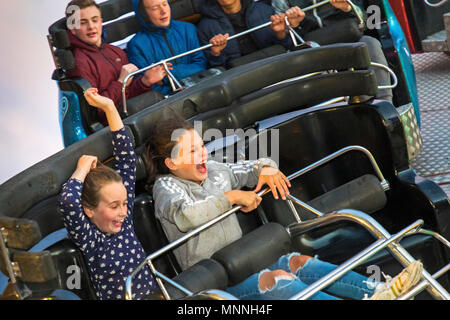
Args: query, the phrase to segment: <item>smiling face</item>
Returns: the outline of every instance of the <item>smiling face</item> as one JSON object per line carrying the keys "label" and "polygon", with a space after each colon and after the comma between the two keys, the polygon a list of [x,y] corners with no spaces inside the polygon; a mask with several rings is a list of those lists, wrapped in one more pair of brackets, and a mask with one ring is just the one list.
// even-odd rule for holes
{"label": "smiling face", "polygon": [[158,27],[165,27],[169,26],[170,22],[171,14],[171,10],[169,4],[167,0],[143,0],[143,5],[146,12],[152,24]]}
{"label": "smiling face", "polygon": [[118,233],[121,229],[124,220],[127,215],[127,192],[125,186],[120,182],[111,182],[102,187],[99,192],[99,204],[94,208],[83,207],[86,214],[90,219],[92,223],[94,223],[100,231],[110,234]]}
{"label": "smiling face", "polygon": [[70,30],[75,36],[84,42],[91,45],[95,45],[100,47],[101,43],[102,29],[102,21],[100,10],[94,6],[90,6],[80,10],[80,28],[75,28]]}
{"label": "smiling face", "polygon": [[165,163],[171,172],[173,174],[178,177],[198,183],[200,183],[207,178],[207,172],[206,163],[208,155],[207,150],[201,137],[194,129],[188,130],[182,129],[182,134],[179,136],[177,145],[173,149],[171,157],[165,159]]}

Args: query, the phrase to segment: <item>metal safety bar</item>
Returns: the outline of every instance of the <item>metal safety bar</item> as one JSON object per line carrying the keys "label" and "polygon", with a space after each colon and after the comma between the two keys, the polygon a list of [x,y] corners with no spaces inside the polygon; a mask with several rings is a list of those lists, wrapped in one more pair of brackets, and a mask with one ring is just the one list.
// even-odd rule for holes
{"label": "metal safety bar", "polygon": [[[128,74],[124,79],[122,85],[122,97],[123,111],[125,115],[127,112],[126,85],[129,79],[135,75],[162,64],[165,68],[168,74],[169,81],[173,90],[178,92],[182,87],[172,74],[167,67],[166,63],[177,59],[212,47],[212,44],[207,44],[200,47],[171,57],[152,64],[148,66],[135,71]],[[266,27],[271,25],[273,23],[270,21],[263,24],[254,27],[237,34],[233,35],[228,38],[228,41],[258,30]],[[303,12],[307,12],[330,2],[330,0],[325,0],[320,2],[302,9]],[[363,20],[356,6],[349,0],[346,1],[352,6],[352,8],[360,21],[364,21]]]}
{"label": "metal safety bar", "polygon": [[[132,299],[132,278],[147,264],[153,273],[157,276],[156,271],[151,261],[163,254],[177,247],[191,238],[196,235],[215,224],[221,221],[232,214],[241,209],[241,206],[235,206],[230,210],[200,226],[173,242],[149,255],[126,279],[126,299]],[[374,168],[376,173],[381,181],[386,186],[390,186],[384,178],[372,154],[366,149],[360,146],[349,146],[338,151],[286,177],[290,180],[294,179],[345,153],[354,150],[362,152],[368,156]],[[169,295],[162,282],[157,280],[157,282],[166,299],[170,299]],[[270,188],[266,188],[257,193],[260,197],[270,192]],[[292,196],[291,196],[297,203],[305,205],[310,210],[316,210],[311,207]],[[319,212],[319,216],[323,214]]]}
{"label": "metal safety bar", "polygon": [[[418,294],[423,290],[429,285],[428,281],[424,280],[423,280],[413,288],[403,295],[396,299],[397,300],[408,300],[412,298]],[[450,270],[450,264],[447,264],[447,265],[432,275],[433,279],[437,279],[448,271]]]}
{"label": "metal safety bar", "polygon": [[[428,281],[424,280],[421,282],[408,292],[397,299],[400,300],[407,300],[413,297],[419,293],[423,290],[429,285]],[[439,241],[449,248],[450,248],[450,242],[441,235],[439,233],[429,230],[425,229],[421,229],[416,232],[432,236]],[[450,264],[448,264],[431,276],[435,279],[437,279],[438,278],[447,272],[450,268]]]}
{"label": "metal safety bar", "polygon": [[[288,226],[287,230],[292,239],[305,232],[334,223],[346,220],[357,223],[365,228],[379,240],[344,263],[332,272],[314,283],[290,299],[307,299],[336,280],[347,272],[368,259],[379,251],[386,247],[405,267],[415,259],[397,242],[400,238],[419,232],[433,236],[449,247],[450,242],[434,231],[421,229],[422,219],[418,221],[392,236],[374,219],[361,211],[350,209],[340,210],[326,215],[291,195],[292,200],[318,215],[317,218]],[[133,272],[126,280],[126,299],[132,299],[132,278],[147,264],[156,277],[164,280],[189,296],[193,296],[193,293],[157,271],[151,261],[159,256],[180,245],[192,237],[234,213],[242,207],[237,206],[199,227],[177,240],[148,256]],[[364,152],[369,158],[380,180],[388,186],[374,158],[368,150],[360,146],[348,146],[288,176],[290,181],[349,151],[356,150]],[[439,299],[450,300],[449,294],[435,279],[448,270],[447,266],[432,276],[424,268],[421,275],[425,279],[413,290],[416,294],[426,287],[430,294]],[[171,299],[162,281],[157,281],[166,299]],[[258,193],[259,197],[267,193],[271,189],[267,188]]]}
{"label": "metal safety bar", "polygon": [[289,178],[294,179],[310,171],[315,169],[332,160],[348,152],[353,151],[359,151],[364,153],[369,159],[374,170],[380,181],[380,183],[385,191],[389,189],[389,183],[384,177],[375,159],[369,150],[361,146],[355,145],[345,147],[323,158],[292,174]]}
{"label": "metal safety bar", "polygon": [[397,86],[398,82],[398,79],[394,71],[387,66],[379,63],[371,62],[371,66],[377,67],[383,69],[389,73],[392,77],[394,81],[393,81],[394,83],[390,85],[388,85],[378,86],[378,90],[389,89],[393,89]]}
{"label": "metal safety bar", "polygon": [[385,239],[379,239],[367,248],[345,262],[337,268],[295,295],[290,298],[290,300],[306,300],[319,291],[328,286],[341,277],[346,273],[365,261],[395,241],[399,240],[412,230],[419,228],[423,224],[423,220],[418,220],[396,234]]}
{"label": "metal safety bar", "polygon": [[1,229],[0,227],[0,251],[7,270],[8,275],[13,286],[17,282],[14,270],[13,271],[13,266],[9,256],[8,249],[6,245],[6,235],[4,238],[4,234],[6,234],[6,229],[2,227]]}
{"label": "metal safety bar", "polygon": [[[199,227],[190,232],[184,236],[178,239],[166,246],[156,251],[150,255],[127,277],[126,282],[126,299],[131,301],[132,297],[132,279],[148,262],[153,260],[163,254],[170,250],[175,248],[206,229],[229,216],[239,210],[242,206],[236,206],[231,209],[223,214],[213,219]],[[158,284],[163,292],[165,291],[164,285],[158,281]],[[263,190],[258,193],[258,195],[263,195],[261,194],[267,190]],[[166,299],[170,299],[166,290]],[[151,271],[154,272],[154,270]]]}
{"label": "metal safety bar", "polygon": [[[325,287],[348,271],[351,262],[352,268],[364,261],[367,260],[366,255],[372,255],[372,250],[377,250],[378,246],[388,247],[387,248],[401,264],[405,267],[415,260],[397,241],[382,242],[393,238],[375,219],[360,211],[351,209],[343,209],[335,212],[320,216],[314,219],[288,226],[288,231],[293,239],[294,238],[305,232],[334,223],[342,221],[348,221],[357,223],[369,231],[378,241],[364,251],[364,255],[361,253],[347,261],[349,264],[342,265],[336,270],[324,277],[293,297],[290,299],[306,299]],[[429,285],[428,292],[434,297],[438,299],[450,300],[450,295],[424,268],[421,275]],[[301,201],[297,199],[301,204]]]}

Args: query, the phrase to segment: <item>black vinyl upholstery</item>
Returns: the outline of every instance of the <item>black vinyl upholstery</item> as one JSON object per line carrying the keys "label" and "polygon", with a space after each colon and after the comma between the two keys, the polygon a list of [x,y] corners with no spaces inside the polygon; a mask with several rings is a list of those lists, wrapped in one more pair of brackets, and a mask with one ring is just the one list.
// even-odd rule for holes
{"label": "black vinyl upholstery", "polygon": [[291,239],[285,228],[276,223],[269,223],[247,234],[240,239],[216,252],[211,258],[216,260],[222,264],[227,271],[229,280],[229,287],[241,282],[251,275],[269,266],[273,263],[281,256],[291,251]]}
{"label": "black vinyl upholstery", "polygon": [[[228,70],[208,81],[202,82],[162,101],[144,110],[137,116],[130,116],[124,122],[131,127],[138,145],[144,143],[149,134],[148,129],[153,123],[162,119],[173,117],[174,112],[180,114],[186,118],[192,118],[202,113],[229,106],[237,99],[275,83],[301,75],[332,69],[345,70],[352,68],[359,70],[353,75],[340,75],[344,77],[335,82],[331,81],[335,76],[331,74],[320,81],[326,82],[330,81],[337,85],[347,93],[365,93],[369,95],[377,90],[373,75],[368,70],[370,61],[365,44],[357,43],[355,44],[343,44],[292,52],[248,64]],[[331,91],[341,97],[341,91],[332,87],[323,94],[318,91],[311,90],[311,96],[320,101],[323,97],[332,96]],[[351,87],[337,82],[352,78],[357,85]],[[300,105],[291,95],[291,108]],[[285,91],[296,90],[288,86],[280,89]],[[276,106],[271,105],[269,109],[277,112]],[[287,111],[281,107],[280,113]]]}

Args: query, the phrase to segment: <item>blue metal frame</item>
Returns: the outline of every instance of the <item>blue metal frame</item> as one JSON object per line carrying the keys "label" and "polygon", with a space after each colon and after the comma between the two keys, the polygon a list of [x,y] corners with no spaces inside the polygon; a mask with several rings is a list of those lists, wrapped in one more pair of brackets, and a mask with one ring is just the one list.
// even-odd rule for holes
{"label": "blue metal frame", "polygon": [[405,77],[411,101],[414,107],[414,111],[416,116],[419,127],[421,126],[420,115],[420,110],[419,105],[415,72],[409,48],[404,34],[400,24],[397,19],[388,1],[389,0],[383,0],[384,9],[388,23],[389,27],[389,31],[391,35],[396,49],[398,53],[401,65],[404,72]]}
{"label": "blue metal frame", "polygon": [[59,90],[59,118],[60,128],[63,140],[64,147],[66,147],[82,139],[88,137],[83,126],[79,99],[76,93],[72,91],[65,91]]}

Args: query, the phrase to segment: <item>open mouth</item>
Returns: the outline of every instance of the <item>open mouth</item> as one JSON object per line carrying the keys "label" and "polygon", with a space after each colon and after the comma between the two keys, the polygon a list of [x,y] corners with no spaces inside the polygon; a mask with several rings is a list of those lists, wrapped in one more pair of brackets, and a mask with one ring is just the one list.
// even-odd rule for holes
{"label": "open mouth", "polygon": [[117,219],[112,221],[113,225],[116,227],[121,227],[123,223],[124,219],[124,218],[122,219]]}
{"label": "open mouth", "polygon": [[198,164],[196,167],[197,171],[202,174],[205,174],[207,172],[206,163],[201,163],[203,164]]}
{"label": "open mouth", "polygon": [[97,32],[93,32],[91,33],[87,33],[87,36],[90,38],[92,38],[96,36],[97,34]]}

